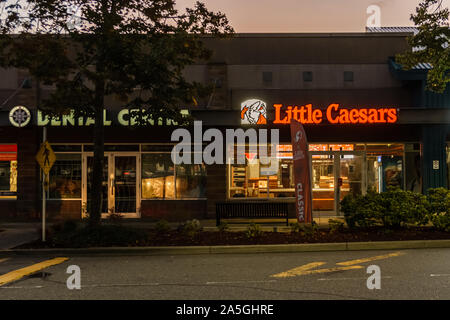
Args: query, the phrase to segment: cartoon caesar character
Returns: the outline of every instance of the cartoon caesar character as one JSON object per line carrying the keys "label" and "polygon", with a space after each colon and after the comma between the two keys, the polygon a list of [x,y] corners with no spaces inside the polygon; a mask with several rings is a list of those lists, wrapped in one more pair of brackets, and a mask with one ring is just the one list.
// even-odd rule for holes
{"label": "cartoon caesar character", "polygon": [[251,99],[246,101],[241,104],[241,114],[242,124],[266,124],[267,122],[266,109],[266,105],[263,101],[256,99]]}

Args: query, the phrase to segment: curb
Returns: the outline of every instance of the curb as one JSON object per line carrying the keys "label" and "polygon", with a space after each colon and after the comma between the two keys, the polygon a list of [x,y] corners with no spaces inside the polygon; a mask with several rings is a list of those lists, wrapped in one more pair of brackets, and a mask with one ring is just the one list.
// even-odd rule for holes
{"label": "curb", "polygon": [[450,239],[446,240],[419,240],[397,241],[363,242],[323,243],[301,244],[251,245],[219,246],[200,246],[156,247],[105,247],[83,248],[67,248],[45,249],[18,249],[0,250],[0,256],[25,255],[68,255],[131,255],[185,255],[208,254],[239,254],[262,253],[283,253],[306,252],[341,251],[378,250],[407,249],[446,248],[450,248]]}

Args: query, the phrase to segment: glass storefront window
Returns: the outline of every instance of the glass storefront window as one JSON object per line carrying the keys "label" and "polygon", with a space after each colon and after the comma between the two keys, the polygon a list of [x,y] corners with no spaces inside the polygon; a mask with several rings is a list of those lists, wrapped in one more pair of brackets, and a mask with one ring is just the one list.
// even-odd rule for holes
{"label": "glass storefront window", "polygon": [[420,193],[422,192],[422,178],[421,167],[420,146],[419,142],[414,144],[405,144],[405,166],[406,190],[415,192]]}
{"label": "glass storefront window", "polygon": [[153,154],[142,154],[142,197],[145,199],[171,199],[175,198],[174,164],[172,162],[170,153],[157,153]]}
{"label": "glass storefront window", "polygon": [[182,164],[176,166],[176,194],[177,198],[206,198],[206,169],[204,164],[201,165],[197,164]]}
{"label": "glass storefront window", "polygon": [[[245,164],[231,164],[229,168],[229,198],[275,198],[294,197],[295,192],[293,174],[292,147],[290,144],[280,144],[277,149],[278,168],[272,172],[271,166],[263,164],[259,159],[257,153],[245,152]],[[237,162],[237,148],[235,148],[235,163]]]}
{"label": "glass storefront window", "polygon": [[367,173],[368,190],[372,189],[377,192],[385,192],[389,186],[404,188],[403,173],[403,166],[404,144],[366,144]]}
{"label": "glass storefront window", "polygon": [[0,198],[16,198],[17,194],[17,167],[17,145],[9,144],[0,145]]}
{"label": "glass storefront window", "polygon": [[82,166],[81,158],[81,154],[56,154],[56,160],[50,171],[49,178],[48,197],[51,199],[77,199],[81,198],[81,189],[82,173],[81,164]]}
{"label": "glass storefront window", "polygon": [[312,196],[313,200],[312,205],[313,210],[325,211],[334,210],[334,190],[335,186],[334,179],[334,155],[324,155],[314,154],[311,155],[312,159],[312,170],[311,168],[312,175],[311,179],[312,183]]}
{"label": "glass storefront window", "polygon": [[168,152],[163,152],[159,153],[146,153],[142,154],[142,199],[197,199],[206,197],[206,166],[203,164],[186,164],[174,165],[171,159],[171,154]]}
{"label": "glass storefront window", "polygon": [[[313,206],[315,210],[334,210],[336,201],[342,200],[346,194],[362,194],[371,189],[377,192],[386,191],[389,186],[393,186],[418,192],[421,190],[420,166],[420,155],[417,144],[385,143],[314,143],[309,145],[309,150],[311,157],[311,175],[314,202]],[[290,144],[280,144],[277,153],[279,164],[278,171],[267,175],[261,174],[264,170],[258,159],[258,155],[249,153],[247,145],[245,164],[230,164],[228,170],[229,198],[268,198],[295,197],[292,154],[292,148]],[[336,191],[338,182],[340,190]],[[334,199],[339,195],[339,200]],[[335,165],[340,165],[336,169]]]}

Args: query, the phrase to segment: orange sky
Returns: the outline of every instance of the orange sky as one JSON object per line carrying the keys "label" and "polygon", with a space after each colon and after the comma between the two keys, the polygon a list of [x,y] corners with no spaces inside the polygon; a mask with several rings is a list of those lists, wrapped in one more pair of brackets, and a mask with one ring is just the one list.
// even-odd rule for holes
{"label": "orange sky", "polygon": [[[381,26],[409,26],[413,23],[408,19],[420,0],[203,0],[210,10],[221,11],[226,14],[235,30],[242,33],[255,32],[360,32],[365,30],[367,17],[366,8],[370,5],[374,4],[379,6],[381,10]],[[193,5],[194,0],[177,0],[177,7],[182,8]],[[449,6],[450,0],[444,0],[444,5]]]}

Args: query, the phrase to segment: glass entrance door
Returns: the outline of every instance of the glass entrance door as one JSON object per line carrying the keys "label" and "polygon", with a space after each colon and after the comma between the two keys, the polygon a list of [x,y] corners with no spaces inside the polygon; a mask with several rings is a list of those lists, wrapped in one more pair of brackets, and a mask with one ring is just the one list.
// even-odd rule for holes
{"label": "glass entrance door", "polygon": [[322,152],[310,152],[311,162],[312,204],[313,211],[320,212],[326,212],[332,214],[340,215],[340,202],[346,195],[351,194],[356,195],[365,193],[365,188],[363,175],[364,171],[363,167],[364,163],[363,158],[363,154],[358,152],[338,151],[326,151]]}
{"label": "glass entrance door", "polygon": [[[136,218],[140,216],[139,213],[140,194],[138,181],[140,181],[139,159],[139,154],[123,153],[119,154],[107,153],[104,159],[103,179],[102,184],[102,217],[107,217],[107,215],[113,213],[120,214],[126,217]],[[86,209],[88,210],[90,203],[92,181],[93,159],[93,154],[84,155],[83,162],[83,202]]]}
{"label": "glass entrance door", "polygon": [[335,211],[335,156],[331,153],[325,152],[323,153],[311,154],[311,171],[312,193],[312,207],[313,211]]}
{"label": "glass entrance door", "polygon": [[363,174],[363,157],[361,154],[353,153],[341,153],[339,157],[339,169],[338,188],[337,190],[338,194],[336,198],[339,200],[336,205],[337,208],[339,208],[339,204],[342,199],[347,195],[351,194],[355,196],[362,194],[364,189],[362,176]]}
{"label": "glass entrance door", "polygon": [[124,214],[136,214],[137,210],[137,156],[114,156],[114,172],[112,185],[113,185],[112,194],[114,198],[114,212]]}

